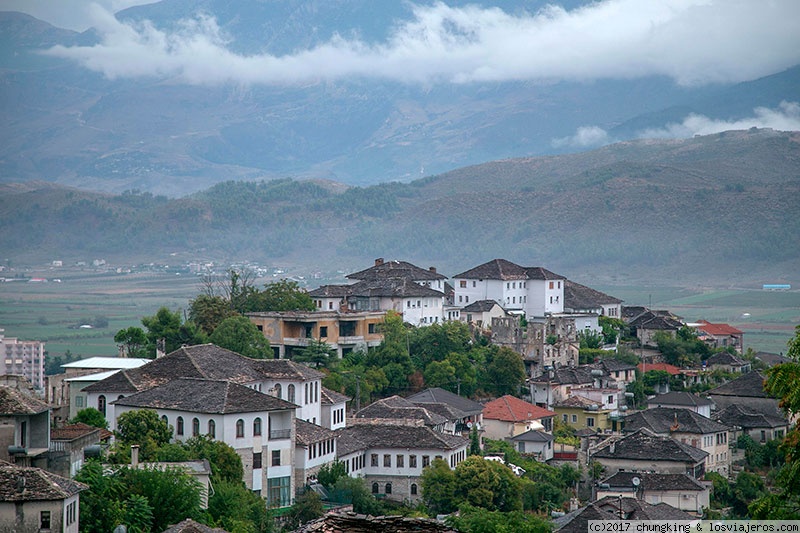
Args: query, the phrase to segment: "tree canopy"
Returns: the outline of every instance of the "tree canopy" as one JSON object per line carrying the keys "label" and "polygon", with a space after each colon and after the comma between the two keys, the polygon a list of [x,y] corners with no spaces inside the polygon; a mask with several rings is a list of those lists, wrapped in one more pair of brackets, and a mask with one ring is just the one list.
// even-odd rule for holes
{"label": "tree canopy", "polygon": [[251,358],[260,359],[272,358],[272,351],[268,340],[248,318],[243,316],[232,316],[223,320],[214,330],[209,339],[213,344]]}

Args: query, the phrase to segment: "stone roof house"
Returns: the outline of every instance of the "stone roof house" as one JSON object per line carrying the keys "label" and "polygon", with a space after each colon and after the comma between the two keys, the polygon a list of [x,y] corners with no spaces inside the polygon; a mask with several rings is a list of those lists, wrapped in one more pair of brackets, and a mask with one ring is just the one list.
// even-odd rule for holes
{"label": "stone roof house", "polygon": [[48,470],[57,474],[67,477],[74,477],[83,464],[87,448],[99,445],[104,431],[98,428],[82,423],[77,423],[51,429],[50,442],[50,456]]}
{"label": "stone roof house", "polygon": [[636,521],[641,520],[657,521],[696,520],[696,517],[664,503],[653,505],[635,498],[606,497],[554,520],[554,531],[561,533],[587,533],[590,520],[601,520],[605,521],[616,520]]}
{"label": "stone roof house", "polygon": [[714,420],[731,427],[731,442],[735,442],[742,433],[748,435],[757,442],[763,442],[774,439],[782,439],[787,433],[791,423],[786,418],[760,412],[746,405],[732,404],[727,407],[714,413]]}
{"label": "stone roof house", "polygon": [[617,439],[613,439],[600,445],[595,451],[590,451],[590,458],[601,463],[611,475],[619,471],[673,473],[686,473],[697,479],[702,478],[705,474],[705,465],[708,452],[665,436],[657,435],[648,429],[644,428]]}
{"label": "stone roof house", "polygon": [[363,420],[368,420],[374,423],[386,424],[413,425],[418,421],[427,427],[439,432],[444,431],[447,418],[397,395],[375,401],[355,414],[353,423]]}
{"label": "stone roof house", "polygon": [[765,376],[757,371],[746,373],[735,379],[703,393],[716,404],[717,410],[722,410],[734,404],[745,405],[759,412],[781,418],[784,414],[780,407],[777,399],[769,396],[764,389]]}
{"label": "stone roof house", "polygon": [[622,300],[591,288],[566,279],[564,289],[564,311],[576,313],[593,313],[610,317],[617,318],[621,318],[621,306]]}
{"label": "stone roof house", "polygon": [[702,482],[686,474],[672,474],[641,472],[619,472],[603,480],[595,487],[597,500],[606,497],[627,497],[639,499],[653,505],[665,503],[675,508],[698,517],[702,516],[705,509],[709,509],[711,484],[707,482]]}
{"label": "stone roof house", "polygon": [[453,425],[453,434],[463,434],[469,432],[473,425],[477,424],[480,429],[483,423],[483,405],[474,401],[438,387],[423,390],[405,398],[416,405],[425,407],[435,413],[442,415],[448,420],[446,427]]}
{"label": "stone roof house", "polygon": [[721,370],[726,372],[741,373],[749,372],[751,369],[751,364],[748,362],[727,352],[723,351],[714,354],[704,361],[704,365],[710,370]]}
{"label": "stone roof house", "polygon": [[[33,390],[24,378],[20,377],[21,382],[15,386],[0,385],[0,460],[12,462],[22,466],[35,466],[46,468],[48,459],[47,454],[50,447],[50,406],[38,398]],[[12,380],[6,380],[10,385]]]}
{"label": "stone roof house", "polygon": [[744,332],[734,327],[727,324],[717,323],[711,323],[705,320],[699,320],[696,327],[699,334],[699,338],[714,348],[726,348],[731,346],[735,349],[737,353],[743,353],[743,338]]}

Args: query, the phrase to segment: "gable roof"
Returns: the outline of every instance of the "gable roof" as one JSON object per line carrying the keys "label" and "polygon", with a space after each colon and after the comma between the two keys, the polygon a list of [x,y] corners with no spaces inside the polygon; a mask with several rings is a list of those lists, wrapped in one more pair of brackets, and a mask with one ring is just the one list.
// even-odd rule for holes
{"label": "gable roof", "polygon": [[33,396],[28,395],[15,388],[0,386],[0,414],[5,415],[30,415],[42,413],[50,410],[50,406],[45,402]]}
{"label": "gable roof", "polygon": [[371,297],[405,298],[408,297],[425,297],[444,298],[444,293],[418,283],[411,279],[401,278],[389,278],[387,279],[372,279],[360,281],[350,286],[348,297],[362,298]]}
{"label": "gable roof", "polygon": [[671,392],[657,395],[647,400],[648,406],[658,407],[663,406],[685,406],[689,407],[712,406],[713,402],[707,398],[701,397],[695,394],[683,391],[671,391]]}
{"label": "gable roof", "polygon": [[764,413],[743,405],[733,404],[718,412],[714,413],[714,418],[721,423],[731,426],[736,426],[747,430],[761,428],[775,428],[789,425],[789,421],[784,418]]}
{"label": "gable roof", "polygon": [[592,406],[597,407],[599,411],[602,411],[600,402],[591,400],[576,393],[556,404],[556,407],[576,408],[587,409],[591,408]]}
{"label": "gable roof", "polygon": [[36,501],[48,501],[61,500],[71,497],[80,492],[89,489],[88,485],[48,472],[39,468],[18,466],[5,462],[0,462],[0,501],[7,502]]}
{"label": "gable roof", "polygon": [[677,462],[696,464],[704,460],[709,454],[704,451],[666,436],[659,436],[646,428],[642,428],[606,445],[592,455],[592,457],[614,459]]}
{"label": "gable roof", "polygon": [[566,279],[564,286],[564,309],[581,310],[597,309],[607,305],[621,304],[622,300],[588,287]]}
{"label": "gable roof", "polygon": [[705,392],[706,395],[711,396],[717,395],[722,396],[751,397],[756,398],[769,398],[764,388],[765,376],[759,372],[754,371],[746,373],[731,381]]}
{"label": "gable roof", "polygon": [[101,429],[81,422],[68,425],[58,428],[51,428],[50,433],[50,440],[57,440],[69,441],[73,440],[96,433],[99,441]]}
{"label": "gable roof", "polygon": [[171,526],[162,533],[227,533],[226,530],[219,528],[213,528],[204,524],[195,521],[191,519],[185,519],[179,523]]}
{"label": "gable roof", "polygon": [[333,431],[313,423],[297,418],[296,421],[296,444],[302,446],[308,446],[311,444],[322,441],[335,438],[335,434]]}
{"label": "gable roof", "polygon": [[791,359],[783,355],[769,352],[760,351],[755,353],[754,357],[769,366],[773,366],[779,364],[791,361]]}
{"label": "gable roof", "polygon": [[714,354],[705,361],[706,366],[718,365],[745,366],[748,364],[739,358],[725,351],[721,352],[718,352]]}
{"label": "gable roof", "polygon": [[629,432],[638,430],[645,427],[657,434],[668,435],[674,432],[698,434],[702,435],[712,433],[727,431],[728,427],[712,419],[688,409],[682,408],[654,407],[628,415],[624,419],[624,431]]}
{"label": "gable roof", "polygon": [[594,379],[591,374],[591,369],[587,365],[582,367],[560,367],[532,379],[533,383],[546,383],[556,385],[567,385],[565,384],[575,385],[593,383]]}
{"label": "gable roof", "polygon": [[652,371],[665,371],[672,376],[679,375],[683,372],[679,367],[666,363],[640,363],[636,366],[641,372]]}
{"label": "gable roof", "polygon": [[471,269],[456,275],[452,278],[507,280],[529,279],[534,280],[553,280],[557,279],[562,280],[566,278],[541,267],[523,267],[504,259],[494,259]]}
{"label": "gable roof", "polygon": [[321,379],[324,374],[309,367],[284,359],[274,359],[258,360],[249,358],[212,344],[204,344],[180,348],[163,357],[155,359],[138,368],[122,370],[107,378],[88,386],[83,390],[87,392],[139,392],[165,383],[178,378],[193,378],[230,381],[241,384],[262,381],[266,379],[305,380]]}
{"label": "gable roof", "polygon": [[554,520],[554,530],[560,533],[585,533],[588,529],[590,520],[691,520],[696,520],[696,518],[665,503],[653,505],[639,499],[626,497],[608,496]]}
{"label": "gable roof", "polygon": [[192,378],[179,378],[136,394],[113,401],[113,405],[155,409],[166,409],[211,414],[220,414],[258,412],[275,410],[296,409],[297,405],[270,395],[259,392],[239,384],[227,381]]}
{"label": "gable roof", "polygon": [[362,409],[355,414],[355,418],[392,419],[407,419],[422,420],[426,426],[435,426],[443,424],[447,422],[446,418],[421,406],[416,405],[408,400],[396,395],[377,401]]}
{"label": "gable roof", "polygon": [[707,487],[697,480],[686,473],[665,473],[633,472],[619,471],[601,482],[607,483],[611,489],[631,489],[633,485],[632,481],[634,477],[638,477],[641,483],[638,487],[642,490],[662,491],[671,490],[705,491]]}
{"label": "gable roof", "polygon": [[498,420],[508,422],[522,422],[556,416],[555,412],[543,408],[524,401],[518,398],[509,395],[505,395],[484,405],[483,415],[484,419]]}
{"label": "gable roof", "polygon": [[540,442],[544,443],[555,440],[554,436],[541,430],[529,430],[525,432],[517,435],[510,438],[510,440],[516,442],[520,441],[531,442]]}
{"label": "gable roof", "polygon": [[322,405],[333,405],[341,403],[345,403],[351,399],[347,396],[338,392],[334,391],[323,386],[320,393],[321,401]]}
{"label": "gable roof", "polygon": [[662,314],[658,312],[650,311],[646,311],[629,322],[629,325],[640,329],[659,330],[676,330],[684,326],[678,319],[670,314]]}
{"label": "gable roof", "polygon": [[375,265],[371,267],[358,272],[347,275],[346,278],[360,280],[377,280],[395,278],[423,281],[424,280],[446,280],[447,276],[437,273],[433,266],[429,269],[423,269],[405,261],[384,261],[378,258]]}
{"label": "gable roof", "polygon": [[458,395],[444,389],[437,387],[426,389],[408,397],[406,399],[416,404],[444,403],[451,406],[466,414],[467,416],[482,413],[484,408],[482,404]]}
{"label": "gable roof", "polygon": [[[361,449],[374,448],[405,448],[452,450],[469,444],[469,438],[437,432],[426,426],[406,426],[386,424],[358,424],[337,430],[337,435],[344,435],[361,444]],[[340,448],[339,455],[346,455]]]}
{"label": "gable roof", "polygon": [[494,307],[498,307],[504,310],[504,308],[494,300],[478,300],[462,308],[461,312],[480,313],[487,312],[491,311]]}
{"label": "gable roof", "polygon": [[743,335],[742,331],[727,324],[722,323],[716,324],[703,320],[699,320],[697,328],[698,329],[708,334],[717,336],[734,335]]}
{"label": "gable roof", "polygon": [[608,373],[618,371],[628,371],[636,369],[636,365],[610,357],[601,360],[595,363],[588,365],[588,367],[602,370]]}

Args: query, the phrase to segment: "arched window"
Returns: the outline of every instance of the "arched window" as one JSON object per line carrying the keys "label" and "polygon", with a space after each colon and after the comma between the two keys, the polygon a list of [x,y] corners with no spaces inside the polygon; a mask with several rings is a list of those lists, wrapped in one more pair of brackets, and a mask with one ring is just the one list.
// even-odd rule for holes
{"label": "arched window", "polygon": [[417,485],[415,484],[411,484],[410,491],[411,495],[417,495]]}
{"label": "arched window", "polygon": [[392,492],[392,484],[390,483],[386,483],[385,488],[385,494],[391,494]]}
{"label": "arched window", "polygon": [[372,485],[372,493],[374,494],[378,494],[379,492],[379,484],[376,482],[375,481]]}
{"label": "arched window", "polygon": [[215,421],[213,420],[209,420],[208,425],[208,434],[211,438],[215,438],[216,436],[216,428]]}
{"label": "arched window", "polygon": [[290,384],[289,386],[288,384],[287,395],[287,400],[290,402],[294,403],[295,401],[295,386],[294,384]]}
{"label": "arched window", "polygon": [[253,426],[253,435],[256,436],[260,436],[262,433],[262,421],[260,417],[258,417],[254,419]]}
{"label": "arched window", "polygon": [[278,398],[282,398],[282,388],[280,384],[276,383],[274,388],[275,390],[275,396]]}
{"label": "arched window", "polygon": [[176,434],[181,436],[184,435],[184,422],[183,417],[179,416],[176,421]]}
{"label": "arched window", "polygon": [[162,421],[166,424],[168,424],[168,417],[166,415],[162,415],[161,418]]}
{"label": "arched window", "polygon": [[193,417],[192,428],[192,435],[196,437],[200,435],[200,423],[199,419],[195,417],[194,419]]}
{"label": "arched window", "polygon": [[242,419],[238,419],[236,423],[236,438],[243,438],[244,436],[244,422]]}
{"label": "arched window", "polygon": [[106,398],[103,394],[98,397],[98,409],[105,418],[106,415]]}

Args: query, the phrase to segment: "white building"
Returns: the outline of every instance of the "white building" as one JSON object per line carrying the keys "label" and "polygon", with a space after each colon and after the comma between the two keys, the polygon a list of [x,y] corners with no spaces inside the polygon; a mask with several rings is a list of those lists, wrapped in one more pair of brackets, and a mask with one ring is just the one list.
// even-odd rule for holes
{"label": "white building", "polygon": [[44,367],[45,359],[45,343],[38,341],[22,341],[15,338],[5,338],[4,329],[0,329],[0,348],[2,352],[0,359],[0,375],[20,375],[25,377],[38,392],[42,393],[45,389]]}
{"label": "white building", "polygon": [[507,310],[523,313],[528,317],[541,317],[547,314],[564,313],[564,290],[566,278],[541,267],[523,267],[503,259],[495,259],[454,276],[454,305],[466,306],[477,301],[486,300],[493,300]]}

